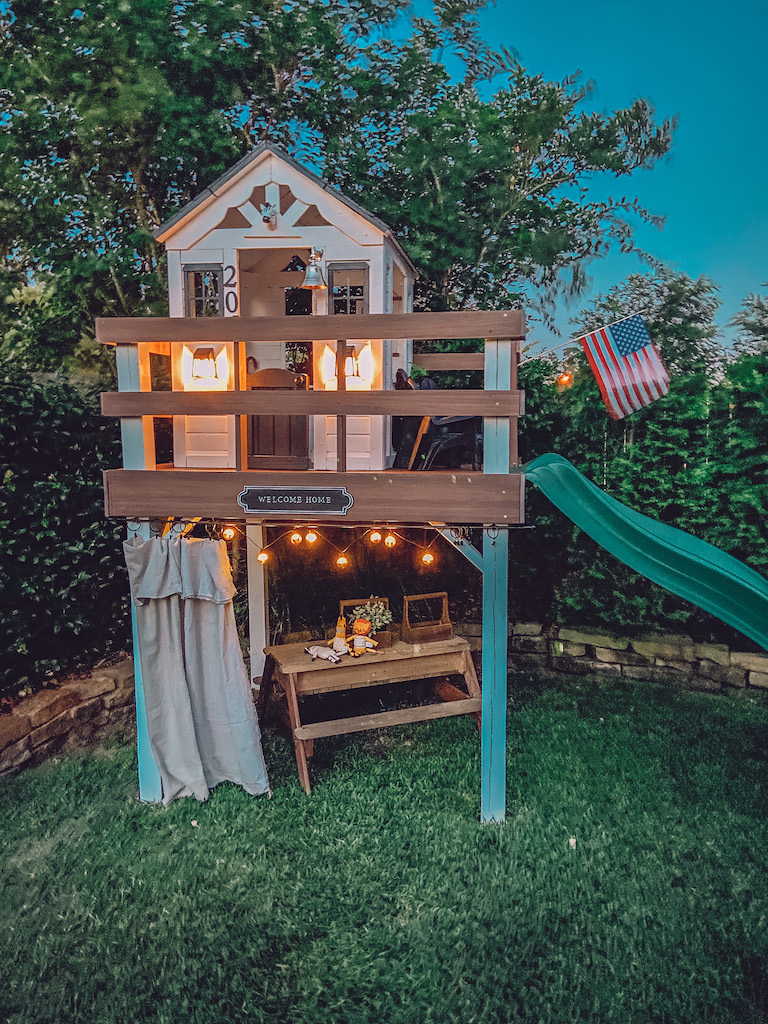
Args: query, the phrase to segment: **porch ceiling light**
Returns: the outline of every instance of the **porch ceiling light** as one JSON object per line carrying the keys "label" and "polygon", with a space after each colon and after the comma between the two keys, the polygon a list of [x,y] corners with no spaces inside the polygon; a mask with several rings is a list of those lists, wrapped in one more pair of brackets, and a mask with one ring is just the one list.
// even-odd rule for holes
{"label": "porch ceiling light", "polygon": [[310,253],[309,262],[304,279],[300,287],[304,289],[315,290],[328,289],[322,273],[321,264],[323,250],[318,250],[312,249]]}

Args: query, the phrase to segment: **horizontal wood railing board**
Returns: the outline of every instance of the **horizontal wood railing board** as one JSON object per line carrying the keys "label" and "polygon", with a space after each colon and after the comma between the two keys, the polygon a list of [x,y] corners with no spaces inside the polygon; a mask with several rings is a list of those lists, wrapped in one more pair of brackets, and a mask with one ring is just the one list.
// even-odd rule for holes
{"label": "horizontal wood railing board", "polygon": [[109,470],[104,473],[106,515],[144,518],[201,517],[275,521],[275,509],[259,514],[245,513],[236,499],[245,486],[286,487],[345,487],[355,500],[345,517],[290,513],[284,520],[355,524],[367,522],[470,524],[517,524],[523,521],[523,474],[488,474],[456,471],[335,473],[318,471],[290,472],[264,471],[192,470],[179,469],[171,471],[132,470]]}
{"label": "horizontal wood railing board", "polygon": [[234,317],[178,318],[142,317],[96,319],[96,339],[103,344],[134,344],[142,342],[205,342],[218,343],[232,341],[265,342],[290,341],[333,341],[350,338],[433,340],[475,338],[522,340],[525,335],[525,316],[521,310],[505,311],[468,311],[448,313],[370,314],[357,316],[321,316],[256,318]]}
{"label": "horizontal wood railing board", "polygon": [[102,394],[102,413],[107,416],[134,417],[156,415],[366,415],[422,416],[457,415],[488,417],[518,416],[521,406],[520,391],[425,390],[421,391],[274,391],[257,389],[245,392],[113,392]]}
{"label": "horizontal wood railing board", "polygon": [[485,357],[484,353],[418,353],[413,356],[413,366],[428,370],[451,370],[455,371],[478,370],[484,370]]}
{"label": "horizontal wood railing board", "polygon": [[293,731],[296,738],[306,740],[346,734],[398,725],[468,714],[475,714],[481,711],[482,700],[478,698],[469,698],[462,700],[439,704],[414,707],[299,726]]}

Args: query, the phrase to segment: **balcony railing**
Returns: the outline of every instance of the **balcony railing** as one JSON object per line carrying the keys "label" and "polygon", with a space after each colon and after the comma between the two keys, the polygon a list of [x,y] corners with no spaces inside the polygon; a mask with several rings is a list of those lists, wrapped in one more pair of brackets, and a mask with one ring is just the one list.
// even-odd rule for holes
{"label": "balcony railing", "polygon": [[[523,395],[516,388],[517,355],[524,332],[524,317],[520,311],[431,314],[385,314],[354,317],[230,318],[126,318],[97,320],[97,340],[118,346],[118,392],[102,395],[102,413],[122,418],[125,470],[109,472],[106,477],[107,512],[118,515],[201,515],[230,516],[237,513],[237,489],[256,478],[272,486],[289,487],[329,480],[355,489],[355,520],[474,522],[522,522],[522,487],[517,465],[516,420],[522,412]],[[341,390],[245,391],[245,343],[284,341],[342,342],[343,333],[354,337],[425,340],[483,337],[485,353],[433,354],[413,359],[432,369],[484,368],[486,390],[345,391],[340,373]],[[345,417],[362,415],[406,417],[451,416],[481,417],[484,421],[485,445],[484,473],[449,471],[418,475],[394,470],[346,473]],[[247,451],[242,448],[247,416],[334,416],[338,424],[338,472],[247,470]],[[182,470],[149,474],[144,471],[156,469],[150,442],[154,416],[234,416],[238,422],[235,470]],[[149,353],[169,355],[174,344],[235,343],[235,391],[151,391]],[[405,477],[417,478],[406,485]]]}

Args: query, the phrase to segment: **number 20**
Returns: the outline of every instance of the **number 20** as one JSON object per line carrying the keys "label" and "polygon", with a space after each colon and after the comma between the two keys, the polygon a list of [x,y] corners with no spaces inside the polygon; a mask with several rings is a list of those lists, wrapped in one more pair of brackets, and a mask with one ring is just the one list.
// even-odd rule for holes
{"label": "number 20", "polygon": [[[238,306],[238,302],[237,291],[226,291],[224,297],[225,307],[228,312],[233,313],[237,312]],[[224,269],[225,275],[224,288],[236,289],[237,285],[236,278],[236,271],[235,267],[231,265],[227,265]]]}

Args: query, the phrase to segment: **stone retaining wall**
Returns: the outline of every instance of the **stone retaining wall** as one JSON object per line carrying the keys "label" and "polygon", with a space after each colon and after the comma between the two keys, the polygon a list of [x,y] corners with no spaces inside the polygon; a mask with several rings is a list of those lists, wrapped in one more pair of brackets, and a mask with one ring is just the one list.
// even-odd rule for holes
{"label": "stone retaining wall", "polygon": [[[768,692],[768,655],[736,651],[720,644],[698,643],[682,635],[664,635],[635,640],[588,629],[572,629],[519,622],[509,626],[508,665],[511,672],[516,668],[575,675],[600,674],[676,684],[696,690],[737,693],[756,689]],[[133,736],[135,729],[134,675],[131,657],[113,666],[94,672],[90,677],[47,689],[21,701],[9,715],[0,715],[0,778],[39,763],[59,752],[85,746],[121,731]],[[455,625],[455,633],[468,638],[474,650],[479,649],[482,631],[480,623],[463,623]]]}
{"label": "stone retaining wall", "polygon": [[133,660],[129,658],[113,666],[97,670],[87,678],[67,682],[55,687],[45,689],[19,702],[10,713],[0,715],[0,778],[41,762],[62,750],[74,749],[123,731],[133,733],[135,729],[134,677]]}
{"label": "stone retaining wall", "polygon": [[[633,679],[674,683],[692,689],[716,692],[736,692],[752,688],[768,690],[768,655],[736,651],[720,644],[698,643],[683,635],[658,635],[638,640],[614,636],[590,628],[572,629],[560,627],[544,627],[540,624],[518,622],[509,626],[508,664],[511,671],[517,667],[535,670],[544,669],[573,675],[611,674]],[[479,624],[468,623],[456,625],[456,633],[473,638],[481,638],[482,630]]]}

